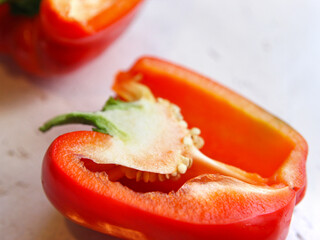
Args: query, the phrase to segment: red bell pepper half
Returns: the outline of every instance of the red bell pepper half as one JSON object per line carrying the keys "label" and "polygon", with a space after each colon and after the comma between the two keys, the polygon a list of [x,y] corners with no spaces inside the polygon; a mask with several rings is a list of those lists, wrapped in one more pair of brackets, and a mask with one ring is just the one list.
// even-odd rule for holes
{"label": "red bell pepper half", "polygon": [[48,76],[68,72],[75,69],[89,61],[98,55],[116,39],[127,27],[132,20],[143,0],[102,0],[96,1],[80,0],[0,0],[0,53],[11,55],[18,64],[25,70],[30,73],[41,76]]}
{"label": "red bell pepper half", "polygon": [[[111,136],[102,132],[89,131],[71,132],[58,137],[50,146],[44,158],[42,173],[42,180],[45,193],[54,206],[66,217],[79,224],[98,231],[126,239],[211,239],[284,240],[287,235],[294,207],[304,197],[306,186],[306,170],[307,144],[302,136],[285,123],[236,93],[205,77],[177,65],[154,58],[145,57],[137,61],[129,71],[118,73],[114,88],[119,96],[126,98],[136,97],[137,92],[131,91],[134,83],[139,77],[141,86],[147,86],[155,96],[167,99],[181,108],[181,112],[190,127],[200,127],[205,144],[201,152],[226,165],[231,174],[214,169],[210,164],[205,164],[197,159],[193,159],[193,164],[178,180],[152,181],[137,181],[124,177],[111,180],[108,164],[103,164],[92,161],[95,157],[107,154],[111,144]],[[93,120],[88,118],[79,120],[80,113],[75,113],[71,118],[59,117],[54,120],[66,123],[75,122],[87,123]],[[246,173],[244,179],[237,177],[238,170]],[[118,104],[115,100],[109,101],[106,106]],[[94,122],[95,126],[102,125],[103,121]],[[153,145],[144,151],[153,151]],[[52,127],[47,124],[46,129]]]}

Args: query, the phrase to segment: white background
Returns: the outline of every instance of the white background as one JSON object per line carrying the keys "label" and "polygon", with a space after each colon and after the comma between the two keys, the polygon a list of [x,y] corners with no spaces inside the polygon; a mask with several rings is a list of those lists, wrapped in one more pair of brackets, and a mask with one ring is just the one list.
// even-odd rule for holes
{"label": "white background", "polygon": [[42,158],[49,144],[58,135],[81,127],[63,127],[55,129],[46,134],[39,133],[37,129],[44,121],[55,115],[76,110],[87,111],[99,109],[110,93],[109,89],[116,71],[126,69],[141,55],[154,55],[178,63],[214,79],[245,96],[290,124],[305,137],[309,145],[308,170],[308,189],[304,200],[295,208],[288,240],[313,240],[320,239],[320,212],[319,208],[320,192],[320,66],[320,2],[316,0],[259,0],[229,0],[225,1],[209,0],[148,0],[132,25],[103,55],[81,69],[67,76],[48,79],[34,79],[20,71],[5,57],[0,58],[0,223],[0,235],[2,240],[86,240],[109,239],[103,235],[78,226],[64,219],[48,202],[41,188],[40,173]]}

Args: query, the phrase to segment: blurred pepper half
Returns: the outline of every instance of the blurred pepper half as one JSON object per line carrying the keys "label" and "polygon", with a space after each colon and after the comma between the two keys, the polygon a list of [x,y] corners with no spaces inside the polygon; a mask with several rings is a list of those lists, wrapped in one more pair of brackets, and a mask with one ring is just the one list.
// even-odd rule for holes
{"label": "blurred pepper half", "polygon": [[11,55],[14,59],[23,69],[32,74],[40,76],[47,76],[65,73],[73,70],[84,64],[92,59],[102,52],[107,47],[123,32],[132,20],[143,0],[102,0],[96,1],[82,0],[0,0],[0,52],[4,54]]}
{"label": "blurred pepper half", "polygon": [[244,98],[213,81],[189,70],[171,63],[154,58],[145,57],[137,61],[129,71],[118,73],[114,88],[117,94],[130,91],[133,82],[139,77],[141,83],[149,88],[155,96],[167,99],[181,108],[181,112],[190,127],[200,127],[205,144],[201,152],[223,163],[261,176],[265,180],[262,184],[242,180],[234,176],[217,172],[208,165],[204,165],[195,158],[190,169],[177,180],[173,181],[169,180],[161,182],[142,182],[124,178],[116,181],[111,181],[108,177],[108,167],[104,164],[98,164],[88,159],[106,153],[110,144],[110,136],[99,132],[86,131],[67,133],[57,138],[50,146],[44,158],[42,173],[43,187],[49,199],[59,211],[74,222],[98,231],[127,239],[157,239],[161,240],[176,239],[209,239],[284,240],[287,235],[294,207],[304,197],[306,186],[306,171],[305,167],[308,149],[307,144],[301,135],[285,123]]}

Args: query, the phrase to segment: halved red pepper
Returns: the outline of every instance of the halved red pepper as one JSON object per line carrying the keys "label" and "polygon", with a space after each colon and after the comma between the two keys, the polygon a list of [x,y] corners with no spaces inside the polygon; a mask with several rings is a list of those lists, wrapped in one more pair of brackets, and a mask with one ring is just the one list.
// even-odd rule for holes
{"label": "halved red pepper", "polygon": [[184,68],[155,58],[144,57],[137,61],[129,71],[119,73],[114,88],[118,92],[123,83],[140,75],[142,83],[149,87],[156,96],[167,99],[181,107],[181,111],[189,125],[200,127],[205,143],[203,153],[222,162],[259,175],[267,180],[264,185],[244,182],[233,177],[212,173],[209,168],[196,161],[188,171],[177,181],[150,183],[136,182],[128,180],[110,181],[105,174],[99,173],[104,171],[105,165],[89,162],[83,166],[85,153],[88,149],[92,152],[97,151],[108,144],[110,136],[102,133],[86,131],[67,133],[57,138],[49,148],[44,158],[42,174],[43,187],[49,199],[58,210],[68,218],[77,223],[98,231],[127,239],[214,239],[286,239],[294,206],[303,198],[306,187],[306,175],[305,166],[307,154],[307,144],[301,135],[283,122],[244,98],[211,80]]}
{"label": "halved red pepper", "polygon": [[132,20],[143,0],[102,0],[98,1],[78,0],[0,0],[0,52],[12,56],[14,59],[22,68],[30,73],[41,76],[47,76],[69,72],[88,62],[102,52],[107,47],[125,30]]}

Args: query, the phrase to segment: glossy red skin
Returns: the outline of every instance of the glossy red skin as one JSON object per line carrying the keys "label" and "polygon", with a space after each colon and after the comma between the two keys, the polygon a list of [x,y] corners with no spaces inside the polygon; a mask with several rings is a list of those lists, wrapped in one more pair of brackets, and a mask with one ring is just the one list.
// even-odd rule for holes
{"label": "glossy red skin", "polygon": [[[117,199],[111,195],[102,193],[83,186],[81,180],[77,181],[67,173],[68,171],[61,164],[61,155],[64,155],[67,160],[72,162],[75,156],[69,155],[67,149],[61,149],[73,145],[77,142],[82,142],[89,135],[100,135],[100,133],[80,132],[72,132],[74,133],[65,134],[56,139],[47,152],[44,159],[42,171],[42,179],[43,187],[48,198],[55,207],[68,218],[77,223],[92,229],[126,239],[157,239],[161,240],[174,239],[180,240],[189,239],[218,239],[224,240],[241,239],[254,240],[259,239],[264,240],[283,240],[287,235],[292,214],[295,203],[295,197],[293,193],[289,195],[285,206],[273,212],[226,224],[200,224],[178,220],[159,214],[153,214],[141,208],[133,206],[125,199]],[[111,227],[103,227],[105,223],[113,225]],[[130,198],[129,191],[127,198]],[[121,231],[116,230],[120,227]]]}
{"label": "glossy red skin", "polygon": [[[274,207],[263,213],[253,212],[245,217],[237,216],[236,220],[230,220],[226,222],[216,223],[212,221],[208,223],[200,223],[187,218],[183,220],[176,217],[162,213],[156,213],[149,209],[150,199],[132,191],[118,183],[113,183],[106,179],[101,182],[96,180],[93,173],[82,169],[78,164],[81,152],[77,154],[72,153],[67,150],[76,145],[80,146],[89,139],[97,139],[97,144],[102,144],[100,138],[103,139],[101,133],[85,132],[75,132],[63,135],[56,139],[49,148],[44,158],[42,174],[43,187],[48,198],[57,209],[64,215],[79,224],[98,231],[127,239],[217,239],[282,240],[286,238],[295,204],[301,200],[305,192],[306,183],[305,170],[305,163],[307,152],[307,146],[302,137],[296,134],[298,149],[301,153],[297,159],[288,163],[284,162],[274,176],[270,177],[270,183],[283,186],[291,185],[287,194],[270,204]],[[142,81],[149,86],[158,96],[163,96],[173,101],[177,100],[175,96],[176,90],[166,87],[166,82],[168,78],[173,84],[181,80],[174,73],[178,69],[185,78],[194,78],[194,84],[203,81],[210,87],[210,80],[199,80],[195,78],[193,73],[188,70],[154,58],[141,58],[128,73],[134,75],[141,74],[146,78]],[[303,174],[287,179],[280,174],[282,168],[289,165],[301,167],[296,171],[291,174]],[[166,201],[163,195],[155,195],[151,198],[160,198],[159,206],[165,212]],[[186,114],[187,120],[195,124],[190,111],[182,108],[182,112]],[[230,202],[226,206],[231,209],[234,203]],[[283,201],[282,206],[278,207],[277,203]],[[189,202],[190,207],[198,202]],[[208,154],[211,149],[204,149]],[[72,167],[65,167],[70,163]],[[183,106],[183,100],[179,106]],[[256,205],[262,204],[257,201]],[[163,196],[163,203],[160,201]],[[227,94],[236,94],[231,92]],[[292,183],[290,179],[294,179]]]}
{"label": "glossy red skin", "polygon": [[57,12],[53,10],[48,0],[43,0],[39,14],[34,17],[15,16],[11,14],[7,4],[0,5],[0,53],[12,56],[19,66],[27,72],[37,76],[51,76],[70,72],[78,68],[82,65],[88,62],[100,54],[112,43],[119,37],[132,21],[138,10],[143,0],[132,0],[133,4],[130,9],[118,16],[111,22],[104,26],[100,26],[96,31],[92,32],[77,22],[71,22],[64,19]]}

